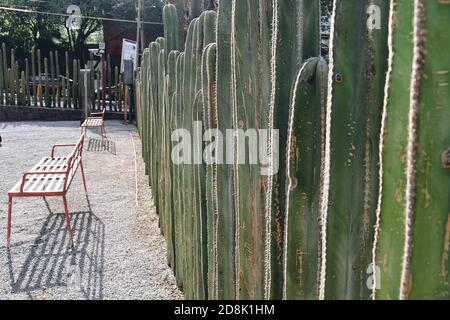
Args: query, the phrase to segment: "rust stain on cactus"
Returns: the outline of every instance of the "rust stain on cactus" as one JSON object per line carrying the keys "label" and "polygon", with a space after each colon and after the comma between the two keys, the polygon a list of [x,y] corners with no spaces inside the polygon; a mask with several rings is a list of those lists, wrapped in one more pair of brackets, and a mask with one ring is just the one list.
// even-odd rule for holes
{"label": "rust stain on cactus", "polygon": [[447,278],[448,274],[448,262],[450,246],[450,213],[449,213],[447,218],[447,222],[446,224],[444,241],[443,252],[441,262],[441,270],[440,274],[444,281]]}
{"label": "rust stain on cactus", "polygon": [[444,151],[444,153],[442,155],[442,163],[444,168],[446,169],[450,169],[450,147],[448,150]]}

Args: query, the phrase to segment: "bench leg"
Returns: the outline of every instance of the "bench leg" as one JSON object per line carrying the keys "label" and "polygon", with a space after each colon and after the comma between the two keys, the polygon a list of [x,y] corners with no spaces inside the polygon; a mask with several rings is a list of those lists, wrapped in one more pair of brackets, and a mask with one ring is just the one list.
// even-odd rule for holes
{"label": "bench leg", "polygon": [[8,208],[8,218],[7,235],[7,245],[9,248],[10,243],[11,233],[12,215],[12,197],[9,197]]}
{"label": "bench leg", "polygon": [[74,246],[73,241],[73,235],[70,222],[70,219],[68,207],[66,196],[63,196],[63,200],[64,204],[65,213],[67,228],[69,235],[70,242],[70,246],[72,247]]}
{"label": "bench leg", "polygon": [[87,186],[85,178],[84,169],[83,164],[81,159],[80,163],[80,167],[83,181],[85,193],[87,194],[88,193],[87,188]]}

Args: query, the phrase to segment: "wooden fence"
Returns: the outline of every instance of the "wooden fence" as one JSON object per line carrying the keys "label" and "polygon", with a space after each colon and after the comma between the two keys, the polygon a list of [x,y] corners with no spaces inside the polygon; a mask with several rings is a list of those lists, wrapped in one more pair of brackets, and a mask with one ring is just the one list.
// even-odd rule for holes
{"label": "wooden fence", "polygon": [[[0,105],[48,107],[53,108],[64,108],[81,109],[83,105],[82,92],[82,69],[94,70],[97,65],[99,72],[90,72],[88,94],[91,98],[91,109],[98,110],[105,108],[110,111],[122,112],[124,108],[124,91],[118,66],[112,66],[109,54],[103,63],[103,73],[100,62],[96,60],[91,52],[87,66],[82,66],[79,59],[70,59],[67,50],[62,57],[58,51],[51,51],[48,57],[42,57],[40,49],[32,50],[28,58],[23,61],[17,61],[15,57],[15,49],[8,49],[4,43],[0,51]],[[60,63],[61,59],[65,59],[64,63]],[[104,85],[104,94],[102,89]]]}

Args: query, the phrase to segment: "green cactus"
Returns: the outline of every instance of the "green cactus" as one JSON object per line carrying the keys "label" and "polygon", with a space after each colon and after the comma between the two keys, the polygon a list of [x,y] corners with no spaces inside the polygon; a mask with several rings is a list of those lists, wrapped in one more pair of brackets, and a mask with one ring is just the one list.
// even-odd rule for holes
{"label": "green cactus", "polygon": [[159,45],[161,49],[161,50],[165,50],[166,48],[167,42],[165,38],[163,37],[158,37],[156,40],[156,41]]}
{"label": "green cactus", "polygon": [[142,137],[142,145],[143,155],[145,162],[145,171],[148,176],[150,176],[150,157],[151,151],[149,147],[150,143],[148,140],[150,136],[150,128],[151,128],[149,120],[150,108],[150,90],[149,86],[150,76],[150,49],[146,48],[144,52],[144,57],[142,63],[140,74],[139,87],[140,102],[139,107],[140,113],[138,121],[141,132],[140,133]]}
{"label": "green cactus", "polygon": [[[305,59],[320,56],[320,2],[315,0],[300,1],[290,0],[274,0],[272,19],[272,59],[271,63],[272,83],[270,110],[270,128],[279,130],[279,155],[286,154],[287,131],[289,115],[289,109],[285,107],[290,103],[292,85],[295,79],[297,70]],[[277,168],[271,170],[279,169],[267,180],[267,200],[265,206],[265,230],[266,238],[265,258],[267,266],[265,276],[265,284],[266,298],[279,299],[283,296],[283,281],[279,281],[283,276],[283,251],[285,250],[283,240],[287,235],[283,235],[285,228],[284,222],[286,203],[286,195],[285,191],[286,179],[286,161],[278,161]],[[291,30],[298,30],[297,34]]]}
{"label": "green cactus", "polygon": [[218,255],[217,210],[217,162],[213,157],[211,148],[214,150],[216,155],[220,155],[218,141],[213,136],[212,130],[218,130],[217,118],[216,79],[216,57],[217,47],[215,43],[211,43],[204,48],[202,67],[203,116],[204,130],[211,130],[211,136],[209,136],[209,145],[205,147],[205,154],[211,155],[211,159],[205,159],[206,163],[205,185],[206,189],[207,206],[206,215],[207,244],[208,294],[208,299],[218,299]]}
{"label": "green cactus", "polygon": [[158,58],[161,48],[159,44],[153,41],[150,46],[150,77],[149,81],[151,90],[150,91],[150,130],[151,134],[149,140],[151,144],[149,148],[151,151],[151,159],[150,178],[154,197],[155,205],[158,206],[158,202],[159,188],[157,176],[158,156],[158,147],[159,143],[158,136],[158,126],[159,106],[158,83],[159,76],[158,71]]}
{"label": "green cactus", "polygon": [[[387,66],[387,21],[388,7],[386,1],[367,0],[355,3],[341,0],[336,0],[334,4],[332,36],[327,114],[327,139],[325,153],[324,182],[322,207],[323,233],[323,250],[321,272],[321,287],[320,297],[330,299],[369,299],[371,291],[367,284],[367,271],[371,263],[372,247],[378,189],[378,148],[383,100],[383,91]],[[380,10],[380,29],[369,30],[366,13],[369,5],[377,5]]]}
{"label": "green cactus", "polygon": [[[218,299],[236,299],[236,293],[235,244],[234,246],[235,234],[234,193],[233,166],[225,164],[217,165],[217,220],[217,236],[218,240],[217,249],[217,271],[218,277],[217,282],[217,295]],[[222,1],[219,7],[217,29],[217,41],[216,92],[217,106],[215,112],[212,112],[212,118],[217,118],[217,124],[219,131],[224,132],[233,127],[231,92],[232,83],[231,78],[231,21],[232,5],[231,1]],[[223,147],[226,151],[229,147],[225,138]]]}
{"label": "green cactus", "polygon": [[166,67],[165,50],[163,49],[159,52],[158,59],[158,96],[159,98],[158,105],[155,107],[158,108],[158,115],[156,125],[158,140],[158,149],[159,157],[157,173],[157,178],[158,184],[163,192],[158,192],[158,199],[157,206],[158,212],[160,216],[160,223],[161,229],[164,235],[166,235],[165,214],[164,216],[166,200],[165,198],[164,171],[164,160],[163,156],[164,150],[165,145],[164,144],[165,139],[164,132],[164,126],[165,116],[164,112],[165,108],[165,104],[167,100],[165,97],[166,93],[166,84],[165,86],[166,78]]}
{"label": "green cactus", "polygon": [[[184,208],[182,199],[183,189],[183,175],[182,167],[178,165],[174,166],[173,185],[174,207],[175,235],[175,248],[176,253],[175,257],[176,261],[175,266],[175,272],[177,279],[177,285],[182,289],[184,281],[185,249],[184,244],[183,221],[184,217],[183,216]],[[181,53],[178,57],[176,67],[176,85],[175,104],[173,108],[175,114],[173,130],[178,129],[182,129],[183,116],[184,112],[183,107],[183,82],[184,62],[185,54]],[[176,142],[172,140],[172,144]]]}
{"label": "green cactus", "polygon": [[[234,128],[246,131],[250,129],[268,129],[269,123],[270,77],[266,76],[270,71],[270,61],[269,48],[270,44],[269,27],[271,19],[271,9],[268,3],[264,1],[241,3],[237,0],[233,0],[232,7],[231,61],[232,73],[232,98],[234,122]],[[260,174],[264,168],[260,165],[258,155],[258,146],[253,142],[247,143],[244,136],[238,136],[236,146],[244,146],[247,150],[245,154],[241,154],[238,147],[234,149],[235,155],[234,174],[235,178],[236,240],[237,295],[237,299],[262,299],[266,296],[264,283],[265,265],[264,257],[265,243],[263,238],[265,223],[263,212],[265,196],[265,184],[267,177]]]}
{"label": "green cactus", "polygon": [[320,195],[322,184],[322,164],[325,121],[327,79],[328,72],[326,63],[323,58],[311,58],[302,64],[296,76],[293,87],[289,111],[289,121],[286,150],[286,198],[284,242],[284,290],[283,299],[318,299],[319,287],[320,243]]}
{"label": "green cactus", "polygon": [[178,27],[178,16],[176,7],[172,4],[168,4],[164,6],[163,11],[164,34],[164,38],[166,41],[166,47],[164,47],[166,51],[166,55],[168,56],[172,50],[179,50],[179,41],[178,36],[179,38]]}
{"label": "green cactus", "polygon": [[[183,270],[185,282],[183,288],[187,299],[191,299],[195,298],[195,292],[194,287],[196,279],[194,272],[194,262],[195,242],[193,230],[194,222],[193,218],[196,212],[195,191],[193,177],[193,169],[191,164],[182,164],[183,175],[183,189],[182,200],[184,209],[183,214],[183,222],[184,228],[183,232],[185,241],[185,250],[184,254],[186,258],[185,269]],[[183,89],[183,113],[182,128],[191,133],[193,128],[192,119],[193,105],[195,97],[194,93],[195,89],[196,73],[196,63],[195,46],[198,33],[198,19],[194,19],[189,26],[186,43],[186,48],[184,62]]]}
{"label": "green cactus", "polygon": [[381,286],[374,291],[376,299],[449,299],[450,264],[448,258],[450,231],[450,205],[448,201],[450,172],[448,168],[450,139],[449,110],[445,105],[450,99],[448,88],[450,64],[444,48],[449,46],[450,42],[444,31],[449,25],[450,6],[442,2],[417,0],[413,2],[391,0],[389,55],[389,68],[383,117],[382,160],[381,183],[376,232],[378,236],[374,245],[374,262],[379,268],[379,278],[374,280]]}
{"label": "green cactus", "polygon": [[173,126],[173,116],[172,109],[174,108],[173,103],[173,99],[176,89],[176,63],[179,53],[178,51],[171,51],[168,56],[167,66],[166,87],[165,91],[166,91],[164,107],[164,123],[162,123],[164,131],[164,154],[164,175],[165,195],[166,199],[165,218],[167,220],[166,235],[168,246],[169,265],[175,269],[175,230],[174,226],[175,222],[174,217],[174,200],[172,192],[172,178],[174,169],[172,165],[171,156],[172,145],[171,140],[171,134]]}

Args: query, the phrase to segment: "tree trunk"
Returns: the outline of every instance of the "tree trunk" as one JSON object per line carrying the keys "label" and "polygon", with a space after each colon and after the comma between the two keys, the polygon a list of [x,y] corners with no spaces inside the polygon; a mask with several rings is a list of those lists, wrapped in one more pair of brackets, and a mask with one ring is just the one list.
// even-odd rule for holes
{"label": "tree trunk", "polygon": [[200,16],[201,12],[202,12],[203,2],[202,0],[191,0],[190,3],[190,10],[189,21],[191,21],[196,18]]}

